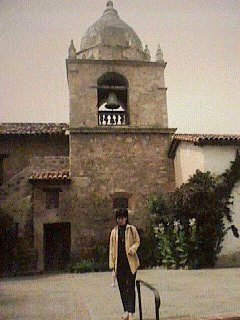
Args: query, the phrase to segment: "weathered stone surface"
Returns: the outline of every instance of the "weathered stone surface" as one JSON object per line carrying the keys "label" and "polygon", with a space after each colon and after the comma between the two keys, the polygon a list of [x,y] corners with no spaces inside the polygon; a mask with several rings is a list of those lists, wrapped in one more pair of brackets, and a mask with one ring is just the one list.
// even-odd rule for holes
{"label": "weathered stone surface", "polygon": [[[106,225],[110,225],[115,222],[112,212],[112,199],[111,195],[117,192],[128,194],[134,198],[131,204],[130,211],[130,220],[140,228],[145,228],[148,224],[148,211],[145,206],[147,196],[151,193],[165,192],[172,191],[175,185],[173,164],[171,160],[167,158],[167,153],[169,142],[169,136],[158,134],[88,134],[72,134],[71,139],[70,170],[72,178],[72,187],[76,193],[76,197],[81,205],[78,209],[78,214],[82,215],[82,219],[87,221],[89,217],[99,214],[101,222],[106,218]],[[96,199],[90,194],[94,194],[99,203],[94,208],[93,204]],[[99,208],[102,204],[102,209],[98,214]],[[90,228],[95,228],[92,224]],[[77,188],[73,187],[77,184]]]}
{"label": "weathered stone surface", "polygon": [[31,186],[28,182],[28,177],[30,173],[28,166],[13,177],[6,183],[0,187],[0,198],[1,208],[8,214],[14,217],[15,222],[19,222],[19,230],[24,232],[26,221],[32,218],[32,207],[31,198],[32,190]]}
{"label": "weathered stone surface", "polygon": [[[2,210],[11,215],[18,224],[18,228],[23,237],[27,238],[34,248],[34,237],[37,244],[38,235],[41,231],[42,225],[35,224],[34,218],[38,214],[39,200],[44,207],[45,205],[45,199],[35,197],[35,190],[38,195],[38,184],[35,189],[28,179],[32,171],[45,169],[64,168],[69,166],[69,159],[67,156],[69,152],[68,136],[61,135],[47,136],[17,136],[9,135],[0,140],[0,153],[9,154],[8,158],[5,158],[3,164],[4,182],[0,189],[0,201]],[[48,185],[47,183],[41,185],[42,189]],[[41,251],[39,262],[43,254]],[[66,194],[66,199],[69,197]],[[35,248],[38,249],[38,244]],[[42,245],[42,238],[40,242]],[[45,207],[44,214],[45,215]]]}
{"label": "weathered stone surface", "polygon": [[102,16],[90,27],[88,29],[82,38],[80,49],[78,56],[81,59],[98,59],[102,60],[106,59],[111,60],[144,60],[145,56],[140,39],[132,28],[128,26],[125,22],[121,20],[111,1],[109,1],[105,10]]}
{"label": "weathered stone surface", "polygon": [[149,62],[121,61],[101,61],[79,60],[68,60],[67,64],[70,95],[70,126],[75,127],[88,126],[93,127],[98,125],[97,98],[97,90],[96,88],[98,79],[104,74],[108,72],[112,72],[119,73],[127,79],[129,84],[128,97],[128,106],[131,126],[159,126],[164,128],[168,127],[167,107],[164,74],[165,64]]}
{"label": "weathered stone surface", "polygon": [[20,136],[8,135],[10,136],[5,136],[0,139],[0,154],[3,153],[8,154],[8,158],[3,159],[3,180],[7,181],[16,174],[22,170],[30,164],[30,160],[32,157],[57,156],[68,156],[69,152],[69,136],[59,135],[25,136]]}
{"label": "weathered stone surface", "polygon": [[32,157],[30,160],[30,168],[32,172],[45,171],[51,171],[64,169],[68,169],[69,167],[69,157],[63,156],[50,156],[46,157]]}

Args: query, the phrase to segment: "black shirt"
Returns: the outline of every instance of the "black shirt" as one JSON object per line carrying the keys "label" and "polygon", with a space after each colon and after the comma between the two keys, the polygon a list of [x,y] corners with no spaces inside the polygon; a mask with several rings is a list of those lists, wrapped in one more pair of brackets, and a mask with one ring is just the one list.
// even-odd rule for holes
{"label": "black shirt", "polygon": [[129,267],[129,264],[128,259],[126,254],[125,243],[125,235],[126,225],[120,226],[119,224],[118,229],[118,252],[117,267],[121,269],[125,269]]}

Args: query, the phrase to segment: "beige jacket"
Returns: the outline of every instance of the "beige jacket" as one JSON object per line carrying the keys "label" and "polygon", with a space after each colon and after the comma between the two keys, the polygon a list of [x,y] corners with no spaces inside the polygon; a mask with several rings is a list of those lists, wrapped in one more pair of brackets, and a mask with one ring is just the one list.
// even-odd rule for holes
{"label": "beige jacket", "polygon": [[[125,236],[125,247],[128,260],[132,274],[134,274],[139,266],[140,266],[140,262],[137,254],[137,250],[140,244],[140,239],[139,235],[135,226],[128,224],[126,225]],[[118,243],[118,225],[116,225],[112,230],[110,235],[109,254],[109,269],[114,269],[115,272],[117,272],[117,265]],[[134,254],[130,255],[128,252],[130,247]]]}

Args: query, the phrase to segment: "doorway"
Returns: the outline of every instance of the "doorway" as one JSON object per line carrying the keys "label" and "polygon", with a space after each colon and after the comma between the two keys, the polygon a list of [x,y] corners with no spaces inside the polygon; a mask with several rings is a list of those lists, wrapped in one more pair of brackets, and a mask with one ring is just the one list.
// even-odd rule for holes
{"label": "doorway", "polygon": [[58,223],[44,224],[44,234],[43,232],[44,240],[44,269],[49,271],[58,270],[64,270],[70,258],[71,242],[71,225],[68,221],[63,223]]}

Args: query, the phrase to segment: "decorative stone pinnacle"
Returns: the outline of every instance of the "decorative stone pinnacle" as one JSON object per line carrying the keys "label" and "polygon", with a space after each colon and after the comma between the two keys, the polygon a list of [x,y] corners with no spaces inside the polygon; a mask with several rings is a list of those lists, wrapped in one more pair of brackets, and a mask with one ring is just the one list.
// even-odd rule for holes
{"label": "decorative stone pinnacle", "polygon": [[158,44],[158,47],[155,58],[156,58],[156,62],[160,62],[164,61],[163,58],[163,53],[160,47],[160,44]]}
{"label": "decorative stone pinnacle", "polygon": [[106,13],[115,14],[119,14],[116,12],[118,11],[114,9],[113,3],[112,1],[108,1],[106,5],[106,10],[105,8],[104,14]]}
{"label": "decorative stone pinnacle", "polygon": [[151,59],[150,50],[149,52],[148,45],[145,45],[145,51],[144,49],[145,59],[146,61],[150,61]]}
{"label": "decorative stone pinnacle", "polygon": [[76,59],[76,50],[72,39],[71,41],[68,52],[68,58],[72,59]]}
{"label": "decorative stone pinnacle", "polygon": [[112,1],[108,1],[106,5],[108,8],[113,8],[113,2]]}
{"label": "decorative stone pinnacle", "polygon": [[130,48],[132,45],[132,35],[131,35],[129,41],[129,43],[128,44]]}

